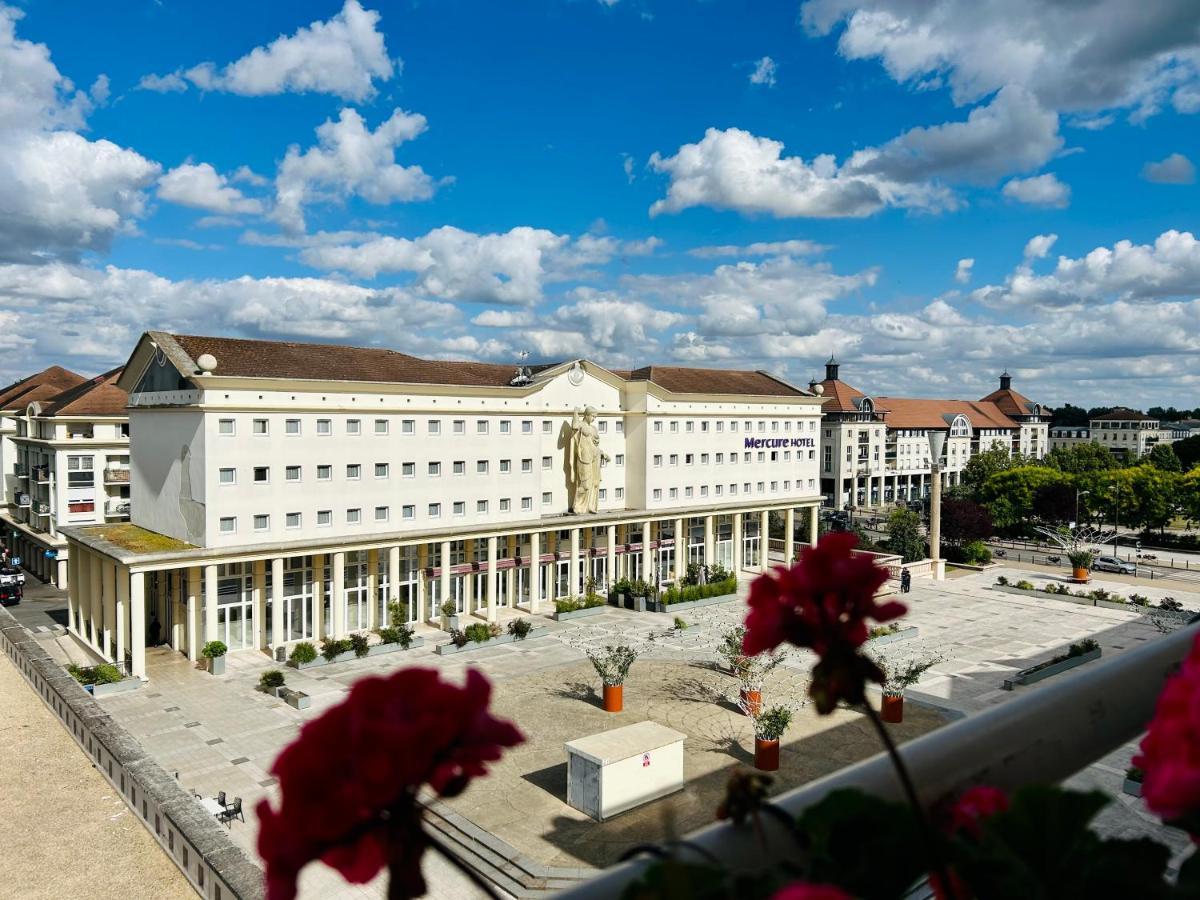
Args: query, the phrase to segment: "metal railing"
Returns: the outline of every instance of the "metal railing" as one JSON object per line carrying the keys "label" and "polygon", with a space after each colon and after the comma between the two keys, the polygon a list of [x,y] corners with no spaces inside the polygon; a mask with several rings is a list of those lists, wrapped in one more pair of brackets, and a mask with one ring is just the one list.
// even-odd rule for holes
{"label": "metal railing", "polygon": [[[1028,784],[1059,782],[1136,737],[1149,721],[1165,678],[1186,655],[1200,628],[1195,624],[1098,664],[1091,670],[1045,686],[913,740],[899,748],[923,801],[927,805],[977,784],[989,784],[1009,791]],[[794,848],[794,838],[770,816],[760,818],[761,843],[754,827],[719,823],[685,836],[687,844],[677,851],[684,861],[707,864],[714,857],[733,871],[754,871],[773,864],[774,854]],[[854,787],[886,800],[904,802],[903,790],[886,755],[882,753],[776,797],[772,803],[793,819],[837,788]],[[621,896],[626,886],[639,877],[653,861],[640,857],[604,871],[592,879],[558,896],[575,900],[588,900]]]}
{"label": "metal railing", "polygon": [[104,470],[104,479],[106,483],[111,483],[122,484],[130,482],[130,468],[111,467]]}

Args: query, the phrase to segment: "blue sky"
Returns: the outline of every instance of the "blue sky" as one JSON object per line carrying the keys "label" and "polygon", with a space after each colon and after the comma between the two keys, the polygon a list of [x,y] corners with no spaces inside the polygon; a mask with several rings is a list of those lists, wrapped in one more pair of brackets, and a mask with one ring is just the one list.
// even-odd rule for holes
{"label": "blue sky", "polygon": [[85,3],[62,0],[0,7],[0,345],[0,366],[11,379],[54,361],[89,373],[122,361],[143,329],[386,345],[415,354],[514,362],[522,350],[541,360],[586,356],[616,367],[652,363],[765,368],[802,383],[834,352],[846,379],[871,393],[981,397],[1006,366],[1026,394],[1045,403],[1195,405],[1200,373],[1200,244],[1194,239],[1200,74],[1200,8],[1186,2],[822,0],[783,3],[716,0],[541,0],[521,3],[441,2]]}

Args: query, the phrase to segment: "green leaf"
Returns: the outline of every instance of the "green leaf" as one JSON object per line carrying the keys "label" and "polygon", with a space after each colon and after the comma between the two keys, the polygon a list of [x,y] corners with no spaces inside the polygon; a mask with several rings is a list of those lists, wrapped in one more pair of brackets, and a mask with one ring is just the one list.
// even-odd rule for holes
{"label": "green leaf", "polygon": [[855,896],[867,900],[900,897],[928,872],[927,852],[920,839],[920,829],[911,811],[902,804],[889,803],[854,789],[841,789],[830,793],[822,801],[805,811],[798,821],[798,826],[810,839],[811,866],[808,878],[813,882],[835,884]]}

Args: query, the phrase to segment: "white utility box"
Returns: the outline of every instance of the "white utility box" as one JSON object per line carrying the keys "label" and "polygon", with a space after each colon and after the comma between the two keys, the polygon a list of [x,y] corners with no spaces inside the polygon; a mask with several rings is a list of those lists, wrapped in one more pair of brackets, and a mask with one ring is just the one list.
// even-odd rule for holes
{"label": "white utility box", "polygon": [[567,803],[598,821],[603,821],[625,811],[683,789],[683,745],[686,735],[653,722],[646,721],[578,739],[565,744],[568,759],[567,780]]}

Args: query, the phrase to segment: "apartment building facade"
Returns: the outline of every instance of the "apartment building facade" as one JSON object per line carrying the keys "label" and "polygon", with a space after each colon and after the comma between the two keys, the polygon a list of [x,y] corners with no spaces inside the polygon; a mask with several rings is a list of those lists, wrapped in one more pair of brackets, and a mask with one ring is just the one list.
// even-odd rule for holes
{"label": "apartment building facade", "polygon": [[1170,443],[1177,438],[1169,428],[1163,428],[1159,420],[1135,410],[1123,407],[1118,407],[1108,412],[1091,418],[1087,428],[1072,426],[1057,426],[1051,429],[1050,439],[1052,448],[1061,447],[1065,448],[1088,442],[1096,443],[1106,448],[1121,459],[1135,459],[1146,455],[1157,443]]}
{"label": "apartment building facade", "polygon": [[[584,359],[529,370],[479,363],[423,360],[386,350],[181,336],[149,331],[139,342],[118,384],[129,393],[129,419],[136,437],[131,454],[132,521],[126,528],[70,528],[75,581],[71,599],[72,629],[108,657],[129,657],[134,671],[145,674],[139,630],[154,616],[174,647],[192,657],[206,640],[220,639],[232,649],[273,649],[386,624],[389,603],[399,603],[405,622],[434,622],[446,601],[461,614],[492,621],[514,609],[537,613],[546,602],[626,578],[669,584],[692,562],[755,570],[765,568],[768,515],[781,513],[790,555],[799,511],[808,511],[809,536],[816,534],[821,398],[764,373],[661,367],[614,372]],[[593,512],[580,508],[580,478],[591,484]]]}

